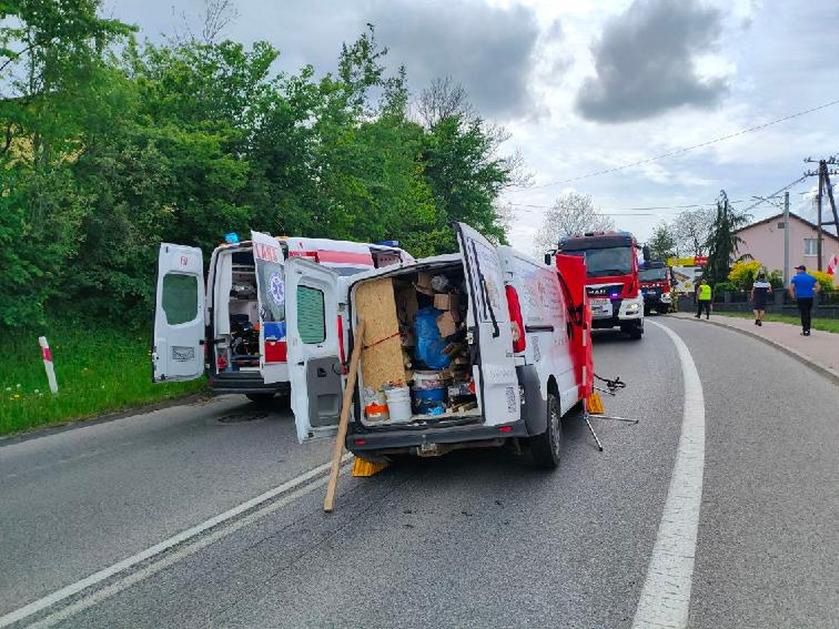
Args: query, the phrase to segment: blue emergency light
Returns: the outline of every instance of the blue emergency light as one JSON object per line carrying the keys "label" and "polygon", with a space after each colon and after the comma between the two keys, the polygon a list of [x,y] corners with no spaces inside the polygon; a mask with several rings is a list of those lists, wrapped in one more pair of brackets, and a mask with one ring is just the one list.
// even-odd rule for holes
{"label": "blue emergency light", "polygon": [[240,242],[238,234],[234,232],[231,232],[224,235],[225,242],[229,244],[237,244]]}
{"label": "blue emergency light", "polygon": [[397,248],[399,247],[399,241],[397,240],[386,240],[382,241],[379,241],[374,244],[376,244],[382,246],[392,247]]}

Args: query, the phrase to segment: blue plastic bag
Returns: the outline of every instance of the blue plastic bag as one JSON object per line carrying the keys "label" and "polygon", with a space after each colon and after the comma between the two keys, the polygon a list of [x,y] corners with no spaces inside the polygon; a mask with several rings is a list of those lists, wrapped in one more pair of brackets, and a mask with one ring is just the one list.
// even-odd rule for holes
{"label": "blue plastic bag", "polygon": [[416,340],[415,359],[430,369],[443,369],[449,366],[451,360],[443,351],[447,345],[446,341],[441,337],[437,324],[437,319],[443,312],[428,306],[417,311],[414,323],[414,332]]}

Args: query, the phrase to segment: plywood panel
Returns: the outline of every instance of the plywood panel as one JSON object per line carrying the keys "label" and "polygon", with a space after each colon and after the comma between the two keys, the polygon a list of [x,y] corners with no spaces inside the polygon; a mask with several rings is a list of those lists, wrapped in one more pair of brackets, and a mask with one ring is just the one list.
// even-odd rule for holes
{"label": "plywood panel", "polygon": [[357,316],[365,321],[365,329],[361,359],[361,367],[364,386],[376,389],[389,382],[400,383],[407,381],[403,359],[393,282],[389,277],[362,283],[356,291],[355,304]]}

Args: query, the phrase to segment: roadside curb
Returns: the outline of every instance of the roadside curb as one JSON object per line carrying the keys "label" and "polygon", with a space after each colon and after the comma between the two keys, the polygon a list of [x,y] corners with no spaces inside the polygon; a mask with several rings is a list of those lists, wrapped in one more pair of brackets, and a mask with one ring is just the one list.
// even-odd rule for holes
{"label": "roadside curb", "polygon": [[35,426],[29,429],[0,436],[0,447],[79,428],[144,414],[177,406],[194,404],[206,402],[214,398],[209,392],[202,391],[125,408],[91,416],[71,419],[40,426]]}
{"label": "roadside curb", "polygon": [[[752,331],[743,329],[720,322],[707,320],[698,321],[703,324],[709,324],[745,335],[758,340],[783,352],[822,375],[838,384],[839,384],[839,373],[828,367],[818,364],[800,352],[788,346],[768,338]],[[695,318],[690,316],[677,316],[673,318],[681,320],[690,320]]]}

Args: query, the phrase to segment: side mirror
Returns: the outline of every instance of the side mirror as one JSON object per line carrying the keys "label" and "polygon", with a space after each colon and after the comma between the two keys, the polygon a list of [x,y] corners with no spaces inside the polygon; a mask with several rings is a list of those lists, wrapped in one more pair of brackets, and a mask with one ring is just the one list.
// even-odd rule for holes
{"label": "side mirror", "polygon": [[547,252],[544,256],[544,261],[546,265],[550,266],[552,263],[552,254]]}
{"label": "side mirror", "polygon": [[651,253],[650,249],[648,245],[644,245],[642,249],[643,256],[645,263],[649,263],[651,259]]}

